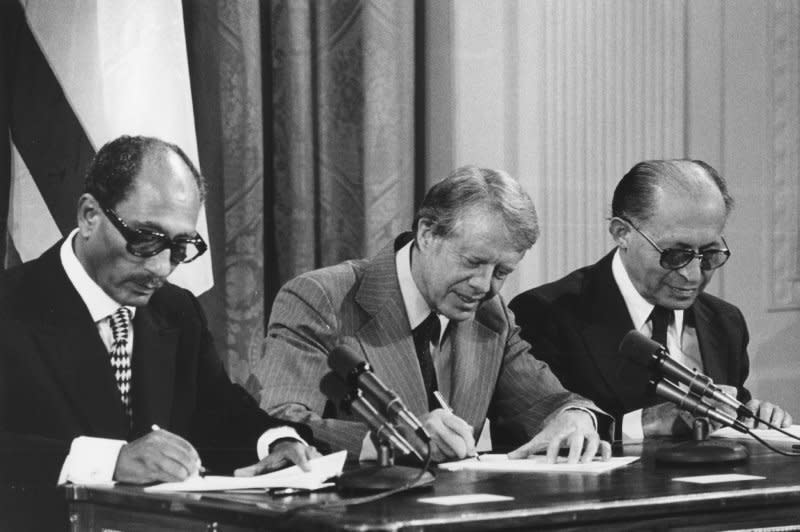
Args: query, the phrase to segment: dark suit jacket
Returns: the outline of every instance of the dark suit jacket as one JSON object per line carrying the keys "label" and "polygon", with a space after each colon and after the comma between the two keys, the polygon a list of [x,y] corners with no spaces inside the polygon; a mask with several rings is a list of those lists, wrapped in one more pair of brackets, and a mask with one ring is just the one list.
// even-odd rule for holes
{"label": "dark suit jacket", "polygon": [[[330,350],[344,339],[353,340],[381,380],[399,395],[412,412],[420,416],[428,411],[425,389],[397,276],[394,245],[389,244],[372,259],[351,261],[303,274],[284,285],[275,300],[267,333],[262,406],[273,414],[310,425],[318,439],[337,449],[346,449],[357,458],[368,427],[332,405],[320,391],[318,382],[328,370],[327,356]],[[558,409],[570,405],[597,409],[592,403],[565,390],[546,366],[529,355],[529,345],[520,338],[514,319],[499,295],[482,304],[473,319],[451,324],[442,349],[452,349],[452,388],[450,404],[456,414],[473,426],[477,437],[487,416],[491,419],[494,442],[515,445],[525,442],[539,431],[548,416]],[[408,240],[398,238],[397,247]]]}
{"label": "dark suit jacket", "polygon": [[[663,401],[654,397],[648,385],[649,373],[618,353],[618,347],[624,335],[634,327],[622,296],[613,278],[611,267],[613,251],[595,264],[575,271],[560,280],[529,290],[515,297],[509,305],[520,324],[522,337],[532,344],[534,355],[548,363],[566,387],[594,401],[620,422],[623,414]],[[738,398],[742,401],[750,400],[750,392],[743,386],[750,370],[746,348],[749,337],[743,315],[737,307],[709,294],[701,294],[685,314],[685,320],[695,325],[706,374],[718,384],[726,384],[738,387]]]}
{"label": "dark suit jacket", "polygon": [[[268,416],[244,390],[230,381],[215,350],[200,303],[186,290],[167,284],[155,292],[147,305],[138,308],[133,321],[132,387],[133,427],[129,429],[110,366],[108,353],[86,307],[66,275],[59,257],[59,243],[39,258],[0,275],[0,474],[29,476],[35,469],[32,464],[46,462],[50,467],[37,468],[55,481],[72,439],[80,435],[132,440],[148,432],[153,423],[185,438],[196,447],[210,469],[227,469],[257,461],[255,450],[257,439],[267,428],[286,424]],[[308,437],[308,427],[298,427]]]}

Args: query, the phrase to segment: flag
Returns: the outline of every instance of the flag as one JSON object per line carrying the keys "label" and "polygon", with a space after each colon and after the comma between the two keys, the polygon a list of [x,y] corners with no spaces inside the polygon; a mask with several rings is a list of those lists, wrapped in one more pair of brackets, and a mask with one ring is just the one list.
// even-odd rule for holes
{"label": "flag", "polygon": [[[96,151],[105,143],[123,134],[155,136],[178,145],[199,168],[181,0],[25,0],[2,0],[4,58],[0,68],[3,95],[8,101],[5,115],[0,115],[7,123],[9,145],[6,157],[0,156],[0,165],[8,158],[8,169],[0,168],[0,202],[8,195],[7,231],[9,237],[6,254],[17,254],[23,262],[36,257],[76,226],[76,208],[86,170]],[[169,279],[199,295],[213,285],[210,252],[190,264],[179,266]],[[198,219],[198,232],[209,241],[204,209]]]}

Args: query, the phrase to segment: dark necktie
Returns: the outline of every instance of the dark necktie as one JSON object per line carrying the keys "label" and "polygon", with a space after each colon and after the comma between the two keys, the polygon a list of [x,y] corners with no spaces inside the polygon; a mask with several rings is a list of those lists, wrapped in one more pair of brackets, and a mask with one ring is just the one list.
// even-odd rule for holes
{"label": "dark necktie", "polygon": [[673,317],[673,311],[664,307],[656,305],[650,315],[652,330],[651,338],[666,348],[667,346],[667,328]]}
{"label": "dark necktie", "polygon": [[438,317],[435,313],[431,312],[425,320],[414,329],[413,333],[413,337],[416,350],[430,409],[438,408],[438,403],[432,393],[437,389],[437,381],[431,351],[431,342],[434,341],[438,342],[440,326],[440,322]]}
{"label": "dark necktie", "polygon": [[113,336],[113,340],[110,352],[111,365],[113,370],[116,383],[120,393],[120,397],[130,422],[132,418],[132,413],[130,401],[131,367],[130,356],[128,346],[129,336],[129,332],[131,325],[131,311],[125,307],[121,307],[110,316],[110,324]]}

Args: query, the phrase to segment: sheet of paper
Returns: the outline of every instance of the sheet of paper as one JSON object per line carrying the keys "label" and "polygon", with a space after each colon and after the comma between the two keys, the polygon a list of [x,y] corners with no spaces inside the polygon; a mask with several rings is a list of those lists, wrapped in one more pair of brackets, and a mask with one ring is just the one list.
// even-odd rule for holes
{"label": "sheet of paper", "polygon": [[469,504],[475,504],[502,501],[513,500],[513,497],[491,494],[469,494],[465,495],[457,495],[433,497],[422,498],[418,499],[418,502],[430,504],[449,506]]}
{"label": "sheet of paper", "polygon": [[[787,435],[777,430],[771,429],[752,429],[753,434],[778,447],[779,449],[789,451],[800,451],[800,440]],[[754,440],[751,435],[746,435],[729,427],[724,427],[712,433],[710,437],[715,438],[738,439],[747,439]],[[792,425],[784,429],[782,429],[799,438],[800,438],[800,425]]]}
{"label": "sheet of paper", "polygon": [[294,488],[299,489],[314,490],[323,487],[327,479],[337,476],[342,472],[346,457],[346,450],[310,460],[311,472],[302,471],[298,466],[293,466],[274,472],[251,477],[213,476],[194,477],[181,482],[165,483],[147,487],[144,491],[159,492],[196,491],[214,491],[244,489]]}
{"label": "sheet of paper", "polygon": [[473,458],[452,462],[439,463],[438,468],[450,471],[472,470],[477,471],[512,472],[573,472],[600,473],[627,465],[639,459],[639,457],[613,457],[607,461],[602,461],[598,459],[588,463],[568,464],[566,457],[559,457],[557,463],[547,463],[545,455],[522,459],[510,459],[504,454],[485,454],[480,456],[480,461]]}
{"label": "sheet of paper", "polygon": [[742,481],[762,480],[766,477],[740,474],[718,474],[716,475],[706,475],[686,477],[678,477],[673,479],[673,481],[694,483],[701,484],[707,484]]}

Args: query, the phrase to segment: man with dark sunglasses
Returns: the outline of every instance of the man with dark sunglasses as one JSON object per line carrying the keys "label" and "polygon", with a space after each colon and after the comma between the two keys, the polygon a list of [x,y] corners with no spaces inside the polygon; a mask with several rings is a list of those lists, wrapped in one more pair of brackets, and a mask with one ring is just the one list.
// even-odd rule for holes
{"label": "man with dark sunglasses", "polygon": [[575,271],[559,280],[527,291],[517,296],[509,305],[522,329],[522,337],[533,345],[532,353],[547,362],[566,387],[588,398],[615,416],[616,436],[683,435],[691,431],[692,417],[653,396],[648,373],[618,352],[621,340],[633,328],[667,347],[670,355],[685,365],[708,375],[718,384],[724,385],[762,418],[780,426],[789,426],[793,420],[785,410],[769,402],[753,399],[744,384],[749,372],[747,345],[749,337],[744,317],[738,308],[703,291],[717,269],[724,265],[732,254],[722,233],[733,204],[724,179],[706,162],[687,160],[657,160],[638,163],[621,179],[614,192],[609,231],[617,247],[598,262]]}
{"label": "man with dark sunglasses", "polygon": [[231,382],[215,350],[202,309],[193,294],[166,281],[179,264],[192,261],[208,249],[195,228],[205,193],[205,180],[180,148],[155,138],[125,136],[104,145],[90,165],[77,210],[77,228],[39,258],[0,274],[0,477],[7,480],[36,478],[87,483],[113,480],[137,484],[180,480],[209,470],[250,475],[292,463],[307,467],[307,460],[319,454],[305,442],[311,435],[306,426],[277,420],[264,412],[244,389]]}

